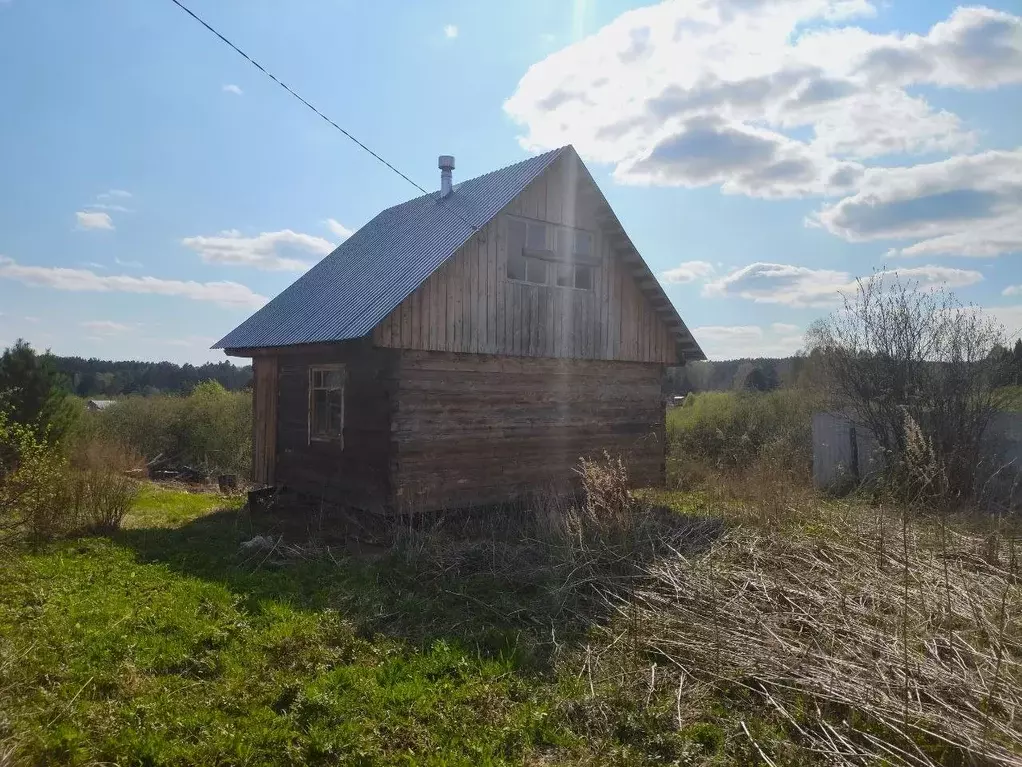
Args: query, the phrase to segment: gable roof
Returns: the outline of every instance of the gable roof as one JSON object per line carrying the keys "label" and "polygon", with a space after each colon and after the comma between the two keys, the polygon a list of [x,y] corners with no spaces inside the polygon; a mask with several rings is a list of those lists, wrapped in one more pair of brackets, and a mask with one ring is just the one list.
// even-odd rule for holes
{"label": "gable roof", "polygon": [[[365,336],[449,258],[563,154],[577,155],[570,144],[458,184],[446,199],[436,191],[382,211],[296,281],[214,345],[215,349],[261,348],[348,340]],[[649,277],[645,281],[636,274],[640,289],[650,297],[678,338],[680,359],[706,359],[673,306],[632,245],[587,169],[583,175],[597,192],[609,222],[615,225],[620,247],[627,245]]]}

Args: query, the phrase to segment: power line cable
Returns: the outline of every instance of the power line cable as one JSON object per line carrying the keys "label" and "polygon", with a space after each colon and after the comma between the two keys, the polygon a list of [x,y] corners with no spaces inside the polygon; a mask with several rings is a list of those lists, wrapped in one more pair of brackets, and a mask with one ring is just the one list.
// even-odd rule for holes
{"label": "power line cable", "polygon": [[308,101],[266,69],[203,19],[178,0],[169,0],[209,31],[292,96],[342,134],[385,166],[424,194],[430,193],[389,162],[327,116]]}

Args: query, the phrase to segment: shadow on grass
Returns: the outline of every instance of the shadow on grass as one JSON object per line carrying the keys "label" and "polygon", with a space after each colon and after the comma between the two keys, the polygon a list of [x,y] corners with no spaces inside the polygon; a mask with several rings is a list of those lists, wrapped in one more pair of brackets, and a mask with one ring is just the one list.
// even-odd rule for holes
{"label": "shadow on grass", "polygon": [[[335,538],[334,543],[308,547],[309,525],[278,513],[254,515],[245,509],[215,511],[176,528],[123,529],[115,540],[135,550],[140,561],[161,563],[180,573],[220,583],[244,599],[247,610],[258,613],[276,601],[309,610],[334,609],[364,637],[383,635],[426,647],[439,640],[485,656],[509,657],[519,669],[546,670],[557,652],[580,643],[592,625],[608,621],[612,608],[608,595],[625,599],[642,563],[667,552],[664,545],[690,553],[706,548],[722,529],[718,521],[680,515],[667,510],[656,511],[657,525],[670,527],[670,535],[621,548],[569,552],[567,547],[530,538],[466,534],[464,524],[429,523],[416,529],[395,526],[386,545],[354,547]],[[279,542],[275,550],[245,550],[240,543],[265,534]]]}

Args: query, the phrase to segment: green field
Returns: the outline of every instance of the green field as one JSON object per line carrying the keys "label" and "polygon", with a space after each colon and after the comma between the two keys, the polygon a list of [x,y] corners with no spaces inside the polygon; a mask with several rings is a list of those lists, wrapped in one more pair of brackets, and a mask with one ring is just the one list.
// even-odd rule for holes
{"label": "green field", "polygon": [[[241,549],[261,529],[237,499],[148,487],[118,533],[7,549],[0,571],[0,764],[260,765],[264,764],[623,765],[832,765],[827,738],[842,737],[855,749],[873,737],[926,755],[912,764],[1003,764],[966,757],[940,734],[954,720],[990,754],[1011,754],[1022,742],[1009,710],[1018,700],[1020,629],[1011,617],[1021,607],[1015,537],[995,539],[1000,565],[986,565],[973,554],[982,540],[989,559],[990,533],[960,534],[953,556],[925,520],[913,526],[911,583],[900,585],[898,527],[867,507],[771,496],[760,486],[761,506],[711,492],[655,494],[669,520],[685,521],[661,572],[638,535],[629,540],[627,568],[615,548],[555,548],[538,535],[469,537],[453,523],[405,531],[373,554],[283,545],[273,552]],[[903,728],[900,686],[887,690],[888,700],[854,698],[877,685],[877,669],[897,669],[903,658],[921,705],[911,720],[923,728],[907,742],[889,727]],[[861,675],[835,694],[797,670]],[[960,657],[930,657],[953,624]],[[930,693],[952,683],[957,691],[948,708]]]}
{"label": "green field", "polygon": [[593,759],[631,764],[658,763],[688,754],[722,758],[736,749],[725,745],[726,712],[678,731],[663,730],[659,707],[621,698],[615,685],[594,691],[578,675],[590,621],[607,617],[580,615],[540,581],[495,571],[468,551],[453,572],[444,572],[402,546],[372,560],[327,552],[280,561],[239,553],[239,543],[253,536],[252,523],[237,501],[207,495],[148,489],[122,531],[113,536],[52,543],[21,553],[3,565],[0,609],[0,763],[59,764],[459,764],[582,763]]}

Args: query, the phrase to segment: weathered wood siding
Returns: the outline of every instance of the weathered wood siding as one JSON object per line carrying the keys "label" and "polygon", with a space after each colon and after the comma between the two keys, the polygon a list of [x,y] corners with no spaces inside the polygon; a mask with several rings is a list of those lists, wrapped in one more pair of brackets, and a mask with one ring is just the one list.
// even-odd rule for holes
{"label": "weathered wood siding", "polygon": [[601,455],[604,450],[624,458],[636,485],[663,484],[665,465],[665,416],[661,364],[552,359],[528,359],[487,355],[402,351],[393,420],[392,489],[395,509],[418,510],[496,503],[547,490],[562,492],[572,487],[577,479],[573,470],[580,456]]}
{"label": "weathered wood siding", "polygon": [[[372,510],[383,510],[390,493],[389,464],[391,453],[390,427],[396,352],[373,348],[365,341],[318,345],[313,348],[295,347],[276,350],[278,390],[275,481],[298,492]],[[344,362],[346,371],[343,444],[309,441],[309,366]],[[263,359],[255,357],[256,365],[265,364]]]}
{"label": "weathered wood siding", "polygon": [[272,485],[275,480],[277,412],[278,393],[277,384],[277,357],[261,357],[253,359],[253,457],[252,480],[258,485]]}
{"label": "weathered wood siding", "polygon": [[[599,226],[595,199],[579,197],[574,158],[564,158],[537,179],[385,318],[372,333],[377,346],[424,350],[562,358],[641,361],[678,364],[675,337],[639,289],[631,273]],[[528,284],[507,279],[507,216],[516,216],[588,230],[594,235],[594,252],[601,263],[594,271],[594,290],[585,290]]]}

